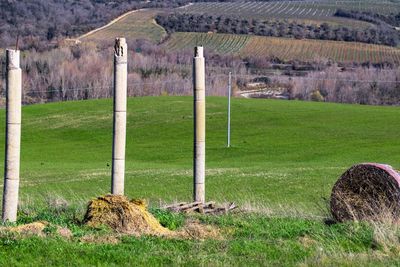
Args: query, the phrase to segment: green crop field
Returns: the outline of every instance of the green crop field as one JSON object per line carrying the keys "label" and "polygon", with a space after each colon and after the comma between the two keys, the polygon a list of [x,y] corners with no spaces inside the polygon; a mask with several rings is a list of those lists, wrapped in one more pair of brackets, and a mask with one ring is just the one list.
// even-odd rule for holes
{"label": "green crop field", "polygon": [[171,36],[165,44],[168,49],[175,50],[189,49],[197,45],[202,45],[206,48],[218,53],[224,54],[231,53],[237,54],[246,47],[249,42],[251,38],[249,35],[220,34],[206,33],[182,33],[178,32],[171,35]]}
{"label": "green crop field", "polygon": [[218,53],[226,54],[228,53],[237,54],[243,57],[251,56],[268,57],[276,57],[282,60],[294,60],[311,61],[321,59],[330,59],[337,62],[371,62],[375,63],[384,62],[400,63],[400,49],[381,45],[366,44],[353,42],[323,41],[319,40],[300,40],[284,38],[254,36],[244,35],[224,34],[202,33],[173,33],[165,45],[170,49],[175,50],[190,49],[196,45],[203,45],[207,48]]}
{"label": "green crop field", "polygon": [[[21,238],[0,234],[0,265],[91,265],[95,266],[130,265],[262,265],[281,264],[287,266],[302,264],[309,265],[358,265],[395,264],[398,259],[398,241],[392,251],[391,243],[382,240],[372,226],[361,224],[337,224],[329,227],[321,222],[326,215],[323,198],[328,198],[333,184],[348,167],[361,162],[382,162],[400,168],[399,118],[400,110],[396,107],[382,107],[289,101],[245,99],[232,99],[232,149],[225,148],[226,98],[207,98],[207,174],[206,183],[207,199],[221,202],[232,201],[243,207],[258,210],[259,213],[220,216],[199,216],[199,221],[222,228],[223,238],[218,240],[208,239],[204,241],[171,239],[156,237],[121,237],[118,244],[81,243],[80,237],[91,230],[76,225],[76,218],[81,218],[85,202],[110,191],[112,123],[112,100],[81,101],[27,106],[23,108],[21,171],[21,210],[19,223],[40,219],[68,226],[73,230],[74,238],[66,240],[58,236]],[[146,97],[128,99],[128,110],[126,173],[126,196],[147,199],[152,207],[175,201],[190,201],[192,192],[192,138],[193,134],[192,97]],[[69,210],[49,214],[41,212],[41,207],[45,208],[49,196],[65,199],[69,205],[81,207],[76,214],[66,219]],[[4,143],[4,110],[0,115],[0,143]],[[0,154],[4,155],[3,145]]]}
{"label": "green crop field", "polygon": [[157,44],[166,34],[165,30],[160,26],[155,23],[154,18],[155,14],[160,11],[156,9],[140,10],[132,13],[122,18],[111,25],[93,33],[88,35],[81,39],[81,41],[92,41],[96,42],[113,40],[117,37],[123,36],[130,40],[137,39],[146,39],[151,41]]}

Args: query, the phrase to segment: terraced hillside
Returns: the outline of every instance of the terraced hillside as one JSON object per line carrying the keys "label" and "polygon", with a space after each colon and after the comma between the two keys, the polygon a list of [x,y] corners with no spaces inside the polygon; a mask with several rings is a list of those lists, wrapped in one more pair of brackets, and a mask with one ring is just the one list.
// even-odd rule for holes
{"label": "terraced hillside", "polygon": [[95,41],[95,42],[115,39],[117,37],[123,36],[129,39],[146,39],[151,41],[157,44],[166,34],[165,30],[160,26],[155,23],[154,18],[155,14],[161,10],[155,9],[147,10],[141,10],[135,11],[128,13],[113,21],[104,27],[98,29],[82,36],[78,39],[82,41]]}
{"label": "terraced hillside", "polygon": [[361,26],[363,23],[353,20],[348,20],[341,18],[335,18],[334,15],[337,9],[368,11],[373,11],[382,14],[396,13],[400,12],[400,4],[396,2],[383,0],[383,1],[376,0],[356,1],[347,0],[337,1],[319,0],[321,1],[281,1],[259,2],[219,2],[195,3],[182,9],[183,12],[209,14],[227,14],[245,17],[289,19],[296,19],[315,20],[330,21],[348,25]]}
{"label": "terraced hillside", "polygon": [[218,53],[226,54],[229,53],[237,54],[245,48],[248,44],[251,38],[247,35],[220,34],[204,33],[174,33],[167,42],[166,45],[169,49],[176,50],[180,50],[194,47],[192,46],[201,45]]}
{"label": "terraced hillside", "polygon": [[281,38],[259,37],[252,37],[245,48],[240,51],[240,55],[248,55],[252,54],[258,56],[264,56],[266,55],[279,58],[285,60],[292,60],[296,59],[305,61],[324,58],[325,59],[330,59],[337,62],[359,62],[357,63],[370,62],[376,63],[383,62],[387,62],[400,63],[400,50],[396,48],[386,46],[351,42],[324,41],[316,40],[297,40]]}
{"label": "terraced hillside", "polygon": [[[168,39],[164,46],[172,50],[177,51],[184,49],[191,49],[196,45],[203,45],[208,49],[223,54],[236,54],[244,57],[252,55],[274,57],[284,60],[299,60],[306,61],[324,58],[333,60],[339,62],[372,62],[376,63],[383,62],[387,62],[400,63],[400,49],[386,46],[357,43],[315,40],[300,40],[271,37],[264,37],[248,35],[219,34],[209,33],[181,33],[177,32],[172,34]],[[130,13],[107,26],[80,37],[80,41],[108,42],[112,41],[115,37],[124,36],[129,40],[136,39],[146,39],[158,44],[166,35],[165,30],[154,22],[154,16],[161,10],[141,10]],[[212,3],[203,3],[203,5],[215,5]],[[198,4],[187,7],[190,8]],[[267,2],[263,4],[272,4]],[[219,5],[223,3],[214,3]]]}
{"label": "terraced hillside", "polygon": [[330,41],[310,40],[299,40],[283,38],[253,36],[245,35],[198,33],[174,33],[166,44],[167,48],[175,50],[188,49],[196,45],[202,45],[219,53],[231,53],[246,57],[251,55],[256,56],[261,56],[276,57],[282,60],[300,60],[305,61],[321,59],[321,58],[330,59],[339,62],[372,62],[376,63],[383,62],[387,62],[400,63],[400,49],[386,46],[368,44],[345,42]]}

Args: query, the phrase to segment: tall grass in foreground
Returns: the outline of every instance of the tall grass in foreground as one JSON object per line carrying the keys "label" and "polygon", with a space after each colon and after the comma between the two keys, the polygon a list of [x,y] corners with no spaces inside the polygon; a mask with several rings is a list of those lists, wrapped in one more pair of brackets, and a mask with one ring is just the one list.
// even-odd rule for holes
{"label": "tall grass in foreground", "polygon": [[[379,107],[284,101],[232,99],[232,149],[225,149],[226,117],[226,98],[207,98],[207,199],[219,202],[235,202],[244,210],[236,214],[220,216],[183,216],[187,220],[197,220],[221,229],[223,239],[190,240],[186,239],[169,239],[145,236],[140,238],[116,235],[108,229],[92,230],[80,224],[88,201],[110,190],[110,167],[112,128],[112,100],[84,101],[27,106],[23,110],[23,128],[21,162],[21,200],[19,224],[42,220],[68,228],[73,232],[70,239],[61,238],[50,226],[45,237],[22,237],[2,233],[0,237],[0,265],[88,265],[92,266],[133,265],[239,265],[243,266],[266,265],[393,265],[400,261],[397,226],[385,223],[360,223],[326,224],[327,213],[323,199],[329,197],[333,184],[345,170],[356,162],[383,162],[399,168],[398,120],[400,109],[391,107]],[[151,211],[167,226],[179,229],[182,218],[159,210],[162,204],[177,201],[190,201],[192,197],[192,149],[193,125],[191,97],[130,98],[128,105],[126,184],[126,195],[132,198],[144,198],[150,201]],[[4,136],[4,111],[0,116],[0,143]],[[0,145],[0,157],[5,153]]]}
{"label": "tall grass in foreground", "polygon": [[[230,265],[239,266],[247,265],[323,266],[327,265],[372,266],[394,264],[400,259],[399,227],[393,224],[360,222],[336,224],[325,224],[323,218],[305,218],[294,211],[287,210],[285,215],[271,215],[274,213],[261,205],[248,207],[252,212],[242,210],[234,214],[218,216],[190,215],[174,214],[153,206],[149,210],[167,227],[173,230],[179,230],[186,220],[196,220],[221,230],[222,238],[201,240],[185,239],[176,239],[146,236],[140,238],[120,235],[107,228],[95,229],[88,228],[80,223],[84,213],[85,205],[71,205],[65,200],[56,196],[48,197],[48,203],[42,207],[22,206],[18,224],[29,223],[35,221],[47,221],[51,223],[45,230],[46,235],[42,237],[16,235],[0,231],[0,265],[36,265],[49,264],[58,266],[65,265],[94,265],[99,266],[120,265],[124,266],[153,264],[160,265]],[[66,239],[55,233],[56,226],[67,227],[72,231],[72,237]]]}

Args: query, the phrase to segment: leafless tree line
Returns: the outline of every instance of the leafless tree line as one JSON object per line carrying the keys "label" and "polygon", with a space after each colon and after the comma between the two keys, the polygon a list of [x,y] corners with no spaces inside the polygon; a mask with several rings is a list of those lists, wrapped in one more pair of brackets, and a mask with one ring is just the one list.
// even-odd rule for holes
{"label": "leafless tree line", "polygon": [[[281,70],[274,70],[274,64],[266,59],[259,58],[256,60],[246,59],[246,61],[234,56],[224,56],[207,53],[207,95],[226,96],[229,70],[234,74],[234,90],[244,89],[243,76],[249,81],[266,77],[270,87],[275,85],[280,88],[284,88],[290,99],[294,99],[381,105],[398,105],[400,101],[400,70],[396,68],[379,68],[371,66],[367,67],[358,66],[345,69],[329,63],[324,67],[316,66],[311,70],[303,72],[302,76],[284,75]],[[101,47],[94,44],[82,44],[77,46],[64,46],[44,52],[23,52],[21,63],[23,71],[23,98],[24,104],[58,101],[103,98],[108,98],[112,96],[113,77],[113,48],[107,46]],[[130,96],[192,95],[192,62],[193,50],[174,52],[168,51],[160,46],[152,45],[144,41],[136,41],[129,44],[130,49],[128,75],[128,92]],[[1,66],[0,70],[1,86],[0,91],[4,100],[5,86],[5,63],[4,55],[0,55]],[[271,74],[281,71],[278,75]],[[298,70],[298,65],[292,67]]]}
{"label": "leafless tree line", "polygon": [[289,85],[288,89],[292,98],[296,99],[346,103],[367,104],[374,105],[400,105],[400,69],[396,68],[392,69],[381,69],[372,67],[368,68],[359,67],[351,70],[342,70],[336,66],[332,66],[321,72],[310,72],[307,76],[288,79],[286,80]]}
{"label": "leafless tree line", "polygon": [[[77,46],[66,46],[43,52],[22,52],[21,65],[23,72],[23,100],[25,104],[53,101],[61,101],[111,97],[113,82],[113,48],[99,48],[91,43]],[[134,96],[183,95],[192,95],[192,51],[174,52],[167,53],[166,51],[142,42],[132,43],[129,57],[128,78],[128,95]],[[224,70],[222,65],[224,61],[231,63],[230,59],[219,58],[216,62],[210,61],[207,81],[208,95],[220,95],[227,90],[221,90],[226,82],[226,78],[217,74]],[[5,61],[4,54],[0,56],[1,67],[1,92],[4,97],[5,89]]]}

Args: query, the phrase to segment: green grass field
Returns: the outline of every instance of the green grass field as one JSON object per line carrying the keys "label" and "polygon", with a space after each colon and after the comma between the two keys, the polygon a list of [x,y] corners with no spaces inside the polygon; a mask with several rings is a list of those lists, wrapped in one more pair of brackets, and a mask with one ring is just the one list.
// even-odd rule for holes
{"label": "green grass field", "polygon": [[[316,103],[237,99],[233,100],[232,129],[232,149],[225,148],[226,122],[226,102],[224,98],[210,98],[207,107],[207,199],[234,201],[241,203],[252,201],[260,204],[279,205],[283,204],[311,210],[321,197],[327,197],[332,186],[338,176],[354,163],[373,161],[387,163],[399,167],[400,155],[394,152],[399,151],[397,119],[400,111],[396,108],[359,106]],[[77,198],[87,199],[109,191],[110,178],[112,127],[112,100],[99,100],[28,106],[24,108],[21,170],[23,199],[36,199],[47,192],[61,195],[71,201]],[[186,201],[191,199],[192,137],[192,103],[189,97],[154,97],[129,99],[130,112],[128,120],[126,177],[127,194],[132,197],[144,197],[154,201],[161,199],[167,201],[179,200]],[[4,138],[4,123],[0,123],[0,138]],[[4,112],[0,118],[4,121]]]}
{"label": "green grass field", "polygon": [[[399,118],[400,110],[396,107],[378,107],[306,102],[245,99],[232,99],[232,149],[225,148],[226,110],[226,98],[207,98],[207,174],[206,183],[207,199],[220,202],[233,201],[240,206],[256,209],[258,213],[217,217],[199,216],[200,221],[221,227],[225,234],[223,239],[202,241],[166,239],[153,237],[123,237],[118,245],[79,243],[79,235],[88,230],[74,227],[74,240],[68,241],[59,237],[39,238],[35,237],[23,239],[0,235],[0,265],[91,265],[95,266],[132,265],[271,265],[332,265],[347,263],[353,265],[396,264],[399,250],[389,250],[377,241],[374,229],[367,225],[351,224],[325,226],[321,221],[326,214],[323,198],[328,198],[333,184],[344,171],[353,164],[363,162],[382,162],[400,168]],[[21,165],[21,207],[23,211],[35,206],[33,214],[20,214],[20,223],[27,220],[46,219],[70,226],[72,219],[62,220],[63,215],[37,215],[37,210],[46,209],[45,200],[50,196],[63,198],[72,206],[78,207],[81,217],[84,205],[92,198],[110,191],[112,123],[112,99],[101,100],[58,103],[27,106],[23,108],[23,125]],[[192,97],[145,97],[129,99],[126,168],[126,196],[149,199],[150,206],[157,208],[160,202],[190,201],[192,192]],[[0,142],[4,144],[4,110],[0,114]],[[0,156],[4,156],[4,149],[1,145]]]}

